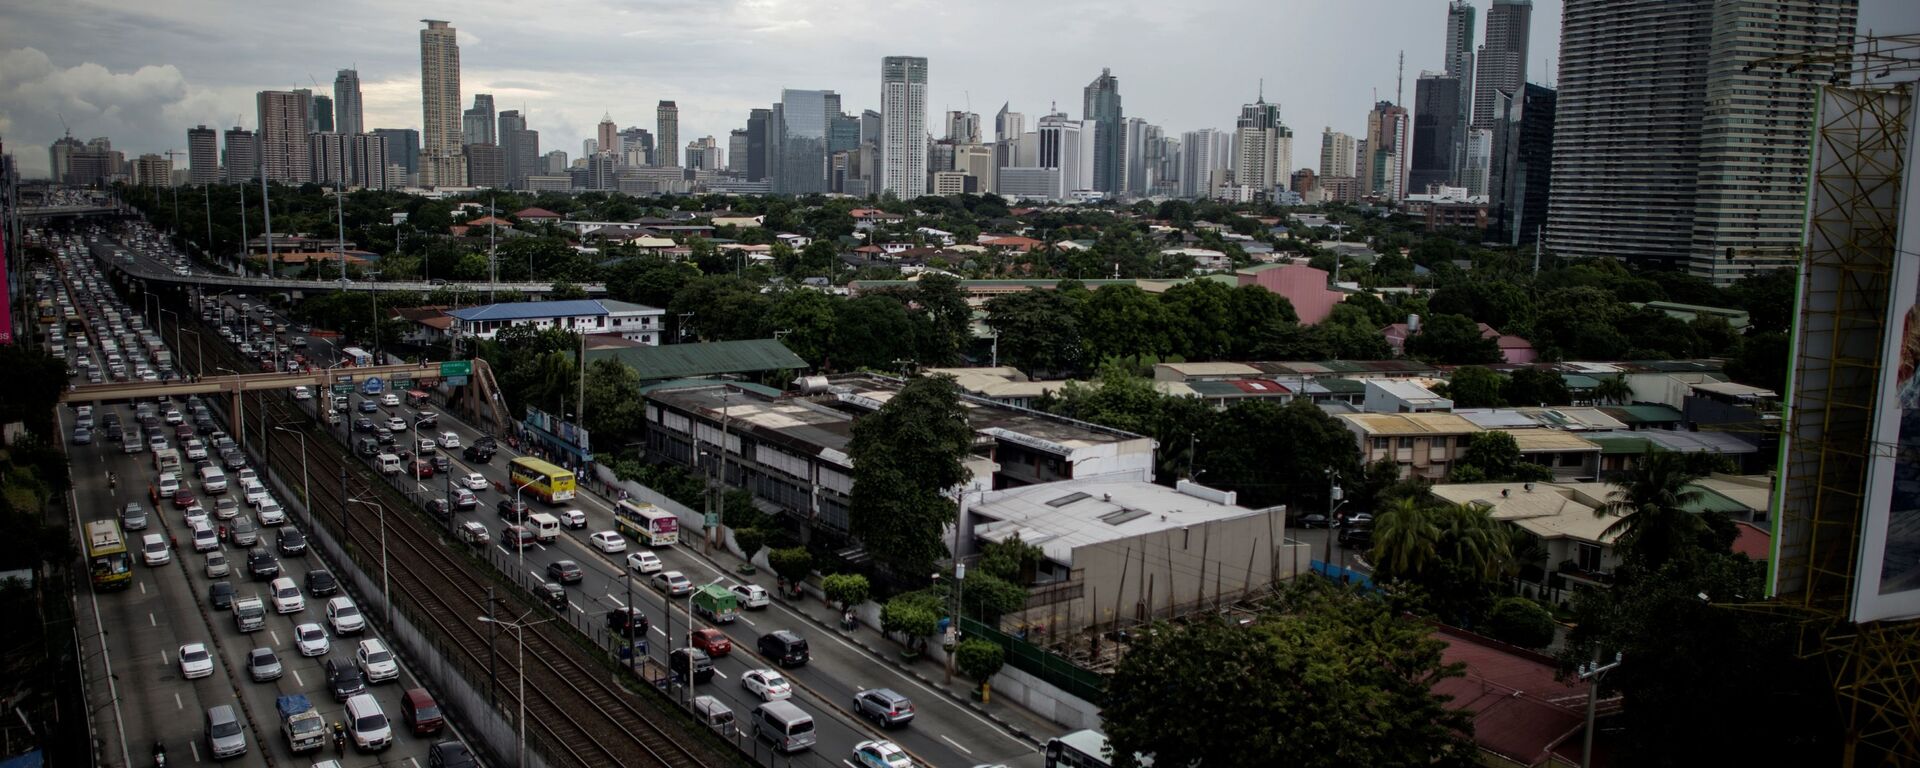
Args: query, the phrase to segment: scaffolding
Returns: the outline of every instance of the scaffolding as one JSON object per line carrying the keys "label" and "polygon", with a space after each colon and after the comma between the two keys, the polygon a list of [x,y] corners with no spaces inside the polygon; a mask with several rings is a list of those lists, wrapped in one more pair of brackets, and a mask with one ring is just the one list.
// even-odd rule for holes
{"label": "scaffolding", "polygon": [[1794,373],[1786,395],[1777,526],[1771,569],[1772,608],[1799,619],[1801,655],[1821,662],[1830,674],[1845,727],[1845,766],[1920,764],[1920,620],[1854,622],[1862,533],[1867,514],[1869,468],[1894,449],[1873,441],[1885,355],[1902,214],[1902,188],[1910,172],[1914,86],[1891,75],[1920,72],[1920,36],[1867,38],[1844,48],[1818,50],[1756,63],[1788,69],[1819,62],[1847,62],[1833,82],[1823,89],[1813,151],[1813,163],[1793,347]]}

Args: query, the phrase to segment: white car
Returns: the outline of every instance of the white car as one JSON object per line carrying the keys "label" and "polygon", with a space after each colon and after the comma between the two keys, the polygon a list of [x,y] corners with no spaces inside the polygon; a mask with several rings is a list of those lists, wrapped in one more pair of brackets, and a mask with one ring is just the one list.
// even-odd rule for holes
{"label": "white car", "polygon": [[152,435],[147,441],[148,448],[155,452],[163,451],[169,448],[169,444],[165,437],[160,435]]}
{"label": "white car", "polygon": [[741,607],[748,609],[757,609],[767,607],[770,603],[770,595],[765,589],[757,585],[749,584],[735,584],[728,589],[735,594]]}
{"label": "white car", "polygon": [[164,472],[159,475],[158,482],[158,488],[159,492],[163,498],[169,498],[175,494],[180,488],[180,481],[176,473],[170,472]]}
{"label": "white car", "polygon": [[461,484],[466,488],[470,490],[479,491],[487,489],[489,484],[485,477],[479,473],[469,473],[461,480]]}
{"label": "white car", "polygon": [[656,589],[676,598],[688,595],[694,591],[695,586],[689,578],[678,570],[655,573],[650,580],[651,585]]}
{"label": "white car", "polygon": [[257,481],[252,481],[243,486],[243,494],[247,503],[257,509],[270,499],[270,495],[265,487]]}
{"label": "white car", "polygon": [[180,646],[178,650],[178,661],[182,676],[187,679],[194,679],[211,676],[214,671],[213,658],[204,643],[188,643]]}
{"label": "white car", "polygon": [[755,669],[741,675],[741,685],[764,701],[773,701],[791,698],[793,692],[792,685],[777,671],[770,669]]}
{"label": "white car", "polygon": [[220,549],[220,541],[217,533],[210,523],[202,522],[193,526],[191,530],[192,545],[196,552],[211,552]]}
{"label": "white car", "polygon": [[308,400],[312,399],[312,394],[310,388],[303,386],[294,387],[293,394],[294,399],[299,400]]}
{"label": "white car", "polygon": [[357,634],[365,629],[365,620],[350,598],[343,596],[339,596],[329,599],[326,610],[326,616],[334,634],[339,635]]}
{"label": "white car", "polygon": [[400,405],[400,399],[398,395],[393,393],[388,393],[381,396],[380,402],[382,406],[389,407],[396,407]]}
{"label": "white car", "polygon": [[571,529],[581,529],[587,527],[588,521],[586,515],[580,509],[567,509],[556,514],[562,524]]}
{"label": "white car", "polygon": [[371,684],[397,679],[399,671],[396,659],[380,639],[365,639],[359,643],[355,653],[356,660]]}
{"label": "white car", "polygon": [[281,614],[296,613],[304,610],[304,597],[293,579],[284,577],[272,580],[270,587],[273,603],[276,613]]}
{"label": "white car", "polygon": [[422,457],[435,453],[438,444],[433,440],[424,438],[417,441],[417,453]]}
{"label": "white car", "polygon": [[323,627],[316,623],[305,623],[295,627],[294,634],[300,654],[304,657],[314,657],[326,655],[330,650],[330,641]]}
{"label": "white car", "polygon": [[404,432],[408,429],[405,420],[399,417],[392,417],[385,423],[388,429],[396,433]]}
{"label": "white car", "polygon": [[196,461],[208,458],[208,451],[204,442],[196,438],[187,440],[185,445],[186,449],[186,458],[191,461]]}
{"label": "white car", "polygon": [[611,554],[622,552],[627,549],[627,543],[624,537],[616,531],[601,531],[593,533],[590,537],[590,542],[595,548],[604,553]]}
{"label": "white car", "polygon": [[190,529],[198,525],[207,524],[209,520],[207,511],[197,498],[183,511],[183,520]]}
{"label": "white car", "polygon": [[205,573],[208,578],[221,578],[229,576],[231,572],[230,566],[222,551],[215,550],[207,553],[205,559]]}
{"label": "white car", "polygon": [[862,741],[855,745],[853,752],[854,764],[859,768],[913,768],[913,762],[903,749],[892,741]]}
{"label": "white car", "polygon": [[286,515],[282,506],[276,501],[270,498],[260,506],[257,514],[260,525],[278,526],[286,523]]}
{"label": "white car", "polygon": [[664,565],[657,555],[648,550],[641,550],[628,555],[627,560],[628,567],[636,572],[644,574],[657,572],[662,570]]}
{"label": "white car", "polygon": [[163,414],[163,419],[166,424],[172,426],[176,426],[184,422],[184,416],[182,412],[177,409],[169,409]]}
{"label": "white car", "polygon": [[457,434],[452,432],[444,432],[440,438],[440,447],[448,449],[456,449],[462,447],[461,441]]}

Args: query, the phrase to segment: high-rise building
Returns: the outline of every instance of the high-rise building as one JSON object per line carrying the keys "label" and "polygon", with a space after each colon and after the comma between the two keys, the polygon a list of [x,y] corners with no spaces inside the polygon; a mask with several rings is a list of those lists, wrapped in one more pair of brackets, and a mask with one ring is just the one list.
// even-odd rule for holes
{"label": "high-rise building", "polygon": [[527,176],[536,175],[540,170],[541,163],[537,131],[528,130],[525,117],[517,110],[508,110],[497,113],[497,137],[505,158],[505,175],[508,186],[517,189],[524,189],[523,181]]}
{"label": "high-rise building", "polygon": [[259,147],[255,133],[237,126],[224,132],[224,156],[223,160],[226,182],[231,183],[245,183],[258,179],[259,167]]}
{"label": "high-rise building", "polygon": [[422,185],[430,186],[466,186],[465,165],[461,151],[462,128],[459,49],[457,43],[457,32],[447,21],[425,20],[428,27],[420,31],[421,45],[423,111],[423,155],[420,172]]}
{"label": "high-rise building", "polygon": [[1125,131],[1121,98],[1117,78],[1112,76],[1109,68],[1103,68],[1102,73],[1083,89],[1083,118],[1092,132],[1094,144],[1092,189],[1112,195],[1123,191]]}
{"label": "high-rise building", "polygon": [[309,110],[312,104],[311,98],[298,92],[288,91],[262,91],[257,94],[259,141],[263,172],[268,181],[292,184],[304,183],[312,179],[308,140]]}
{"label": "high-rise building", "polygon": [[953,141],[957,144],[977,144],[981,142],[981,122],[979,114],[967,111],[947,111],[946,116],[946,129],[945,138]]}
{"label": "high-rise building", "polygon": [[584,159],[586,163],[584,188],[594,190],[612,190],[617,188],[617,166],[614,154],[609,152],[594,152],[587,155]]}
{"label": "high-rise building", "polygon": [[1164,149],[1162,129],[1139,118],[1128,118],[1125,123],[1123,158],[1125,162],[1121,190],[1130,196],[1143,197],[1150,195],[1154,183],[1159,177],[1158,173]]}
{"label": "high-rise building", "polygon": [[734,129],[730,132],[727,157],[727,170],[733,173],[745,175],[748,171],[748,166],[751,159],[750,138],[748,129]]}
{"label": "high-rise building", "polygon": [[1453,0],[1449,6],[1444,46],[1445,66],[1444,73],[1458,79],[1459,102],[1455,114],[1456,123],[1452,132],[1458,145],[1451,163],[1457,176],[1449,181],[1458,184],[1457,172],[1466,165],[1466,137],[1471,124],[1474,94],[1475,53],[1474,49],[1476,9],[1466,0]]}
{"label": "high-rise building", "polygon": [[991,193],[995,190],[996,168],[993,149],[984,145],[976,143],[956,146],[953,162],[953,169],[975,179],[975,192],[982,194]]}
{"label": "high-rise building", "polygon": [[1243,105],[1236,126],[1235,139],[1237,147],[1233,162],[1234,185],[1246,189],[1250,194],[1267,197],[1277,190],[1286,190],[1291,178],[1291,130],[1281,121],[1279,105],[1266,103],[1262,95],[1253,103]]}
{"label": "high-rise building", "polygon": [[563,175],[569,170],[569,159],[567,153],[562,150],[553,150],[543,154],[544,164],[544,174],[549,175]]}
{"label": "high-rise building", "polygon": [[1332,131],[1330,127],[1325,127],[1323,131],[1318,177],[1323,178],[1350,178],[1358,175],[1357,164],[1357,149],[1355,137],[1344,133]]}
{"label": "high-rise building", "polygon": [[1793,264],[1800,251],[1817,88],[1834,75],[1831,63],[1803,64],[1794,69],[1746,66],[1763,58],[1839,45],[1853,39],[1857,10],[1856,0],[1686,0],[1568,0],[1564,8],[1546,242],[1555,254],[1577,258],[1601,256],[1687,268],[1691,274],[1725,285],[1749,274]]}
{"label": "high-rise building", "polygon": [[1401,201],[1406,193],[1406,167],[1409,126],[1406,109],[1387,101],[1379,101],[1368,115],[1367,149],[1363,157],[1364,168],[1362,182],[1363,193],[1390,201]]}
{"label": "high-rise building", "polygon": [[317,184],[346,186],[352,182],[352,147],[348,136],[334,132],[317,132],[306,135],[310,164],[309,179]]}
{"label": "high-rise building", "polygon": [[362,96],[357,69],[342,69],[337,71],[334,86],[335,128],[341,133],[351,135],[365,133]]}
{"label": "high-rise building", "polygon": [[851,151],[860,147],[860,118],[840,113],[830,115],[829,128],[829,139],[828,152],[833,153]]}
{"label": "high-rise building", "polygon": [[1210,128],[1184,133],[1181,140],[1180,196],[1191,198],[1209,198],[1214,196],[1222,185],[1226,184],[1231,171],[1234,158],[1234,134]]}
{"label": "high-rise building", "polygon": [[928,61],[925,57],[889,56],[882,59],[882,75],[881,114],[883,122],[879,156],[879,192],[903,199],[912,199],[924,193],[928,187],[927,154],[926,93],[928,78]]}
{"label": "high-rise building", "polygon": [[1477,70],[1472,82],[1473,98],[1473,112],[1470,126],[1474,129],[1489,129],[1494,121],[1495,92],[1518,93],[1527,79],[1532,0],[1492,0],[1486,19],[1485,41],[1476,59]]}
{"label": "high-rise building", "polygon": [[164,187],[171,186],[172,163],[169,157],[163,155],[150,153],[139,156],[134,163],[134,179],[136,184],[145,187]]}
{"label": "high-rise building", "polygon": [[1459,78],[1445,74],[1423,73],[1416,82],[1416,91],[1409,184],[1410,193],[1423,194],[1432,184],[1453,185],[1460,175],[1454,164],[1465,154],[1461,151],[1461,137],[1454,133],[1460,126],[1458,110],[1461,103]]}
{"label": "high-rise building", "polygon": [[506,155],[504,149],[495,144],[470,144],[465,149],[467,182],[469,186],[484,188],[502,188],[507,185],[506,164]]}
{"label": "high-rise building", "polygon": [[1051,196],[1055,199],[1067,199],[1073,192],[1093,191],[1094,157],[1094,130],[1082,121],[1071,120],[1065,114],[1057,113],[1039,118],[1037,131],[1039,143],[1037,165],[1042,168],[1057,169],[1059,186]]}
{"label": "high-rise building", "polygon": [[1003,107],[995,114],[995,142],[1009,142],[1016,141],[1025,132],[1024,115],[1018,112],[1013,112],[1009,110],[1010,103],[1003,103]]}
{"label": "high-rise building", "polygon": [[203,124],[187,131],[189,163],[189,183],[196,186],[216,184],[220,182],[220,166],[218,154],[218,131]]}
{"label": "high-rise building", "polygon": [[1519,100],[1504,94],[1495,102],[1502,115],[1493,128],[1491,180],[1489,187],[1489,216],[1494,236],[1511,245],[1533,242],[1547,216],[1552,174],[1552,144],[1555,120],[1556,91],[1529,82]]}
{"label": "high-rise building", "polygon": [[621,154],[622,146],[618,127],[607,112],[597,126],[595,145],[595,150],[617,155]]}
{"label": "high-rise building", "polygon": [[599,142],[594,138],[588,138],[583,140],[582,145],[582,157],[589,157],[599,152]]}
{"label": "high-rise building", "polygon": [[827,144],[829,123],[828,102],[831,91],[783,89],[780,102],[774,106],[771,124],[776,145],[773,151],[776,161],[772,189],[777,194],[799,195],[829,191],[827,171]]}
{"label": "high-rise building", "polygon": [[312,98],[312,105],[309,112],[310,126],[310,132],[329,132],[335,130],[333,101],[330,96],[316,94]]}
{"label": "high-rise building", "polygon": [[655,164],[662,167],[680,167],[678,132],[678,109],[676,103],[670,100],[662,100],[658,102],[656,113],[657,122]]}
{"label": "high-rise building", "polygon": [[472,107],[463,112],[462,121],[462,144],[497,144],[498,140],[495,102],[491,94],[475,94]]}
{"label": "high-rise building", "polygon": [[637,126],[631,126],[618,132],[614,143],[609,149],[620,163],[632,167],[651,166],[656,165],[657,149],[654,136],[647,129]]}
{"label": "high-rise building", "polygon": [[761,181],[768,178],[771,147],[770,136],[772,113],[770,109],[751,109],[747,124],[747,155],[743,160],[748,181]]}
{"label": "high-rise building", "polygon": [[389,142],[384,136],[368,133],[349,135],[350,175],[354,184],[365,189],[382,190],[400,186],[390,175],[390,170],[402,167],[392,161],[389,154]]}
{"label": "high-rise building", "polygon": [[85,144],[67,134],[54,142],[49,146],[50,160],[50,178],[56,183],[71,183],[71,158],[74,153],[85,151]]}
{"label": "high-rise building", "polygon": [[[418,130],[410,128],[401,129],[375,129],[370,133],[384,139],[386,143],[385,153],[389,164],[401,167],[408,176],[420,173],[420,134]],[[412,182],[405,178],[389,178],[389,187],[398,187]]]}

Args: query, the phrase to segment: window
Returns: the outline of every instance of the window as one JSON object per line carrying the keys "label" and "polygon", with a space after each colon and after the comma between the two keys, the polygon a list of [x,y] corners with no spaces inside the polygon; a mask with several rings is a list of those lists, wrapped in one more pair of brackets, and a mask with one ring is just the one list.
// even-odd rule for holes
{"label": "window", "polygon": [[1398,444],[1400,449],[1413,449],[1415,442],[1415,438],[1411,437],[1401,437]]}
{"label": "window", "polygon": [[1443,436],[1430,438],[1430,445],[1433,450],[1440,451],[1445,450],[1449,445],[1449,438]]}
{"label": "window", "polygon": [[1377,450],[1387,450],[1390,446],[1390,442],[1389,438],[1380,437],[1372,439],[1372,447]]}
{"label": "window", "polygon": [[1581,543],[1576,554],[1577,564],[1582,570],[1590,572],[1597,572],[1601,570],[1602,556],[1602,551],[1599,546],[1585,543]]}

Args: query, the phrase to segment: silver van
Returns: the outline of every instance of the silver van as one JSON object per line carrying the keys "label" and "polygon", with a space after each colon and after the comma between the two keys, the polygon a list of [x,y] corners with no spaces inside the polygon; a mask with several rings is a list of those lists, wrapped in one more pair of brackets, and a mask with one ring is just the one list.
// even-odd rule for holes
{"label": "silver van", "polygon": [[718,699],[712,696],[702,695],[694,697],[693,708],[697,719],[704,725],[731,739],[737,728],[733,711]]}
{"label": "silver van", "polygon": [[232,705],[223,705],[209,708],[206,712],[205,727],[206,738],[213,759],[224,759],[241,755],[248,751],[245,729]]}
{"label": "silver van", "polygon": [[810,715],[788,701],[781,700],[764,703],[755,708],[752,718],[752,725],[755,736],[767,739],[780,751],[788,754],[811,748],[817,740],[814,722]]}

